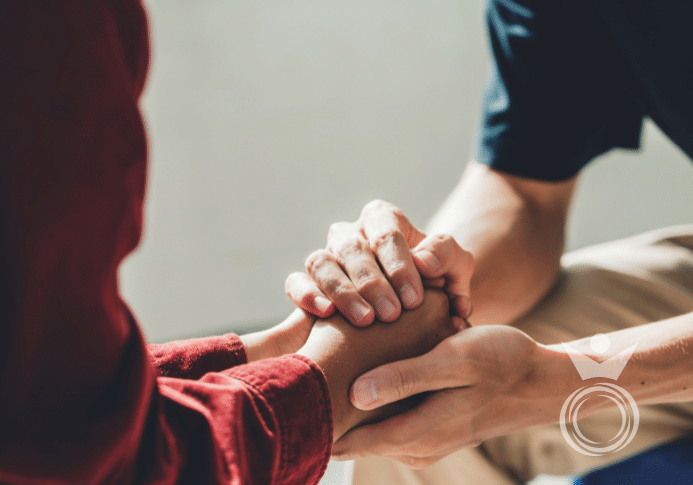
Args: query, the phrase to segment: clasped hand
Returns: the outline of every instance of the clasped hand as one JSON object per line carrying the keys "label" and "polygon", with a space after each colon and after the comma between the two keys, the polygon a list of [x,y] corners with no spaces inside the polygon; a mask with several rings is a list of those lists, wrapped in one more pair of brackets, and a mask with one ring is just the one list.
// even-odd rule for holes
{"label": "clasped hand", "polygon": [[[369,332],[360,335],[360,344],[381,350],[380,345],[394,345],[391,337],[408,331],[401,322],[414,312],[402,313],[402,309],[422,308],[409,322],[436,310],[431,304],[420,307],[426,286],[441,289],[449,298],[437,302],[456,329],[465,329],[440,338],[416,349],[401,344],[399,351],[361,362],[361,373],[372,368],[356,380],[348,391],[353,408],[370,413],[384,409],[380,414],[361,415],[361,419],[343,419],[335,413],[335,422],[352,429],[335,442],[333,458],[346,459],[371,455],[387,456],[412,467],[427,466],[462,447],[475,445],[486,439],[532,424],[538,411],[537,361],[541,358],[543,348],[519,330],[505,326],[468,327],[464,319],[471,314],[470,283],[473,271],[473,258],[448,235],[427,236],[412,225],[398,208],[382,201],[367,204],[356,223],[337,223],[330,227],[327,247],[310,255],[306,262],[306,273],[293,273],[286,281],[286,292],[298,307],[318,317],[328,317],[337,310],[353,324],[339,327],[344,337],[377,320],[383,330],[379,338]],[[323,354],[318,356],[314,345],[312,358],[329,362],[326,352],[344,352],[344,346],[329,346],[330,338],[322,338]],[[391,404],[428,391],[416,404],[394,409]],[[318,325],[308,339],[307,349],[314,335],[326,334]],[[349,359],[331,359],[343,367]],[[354,425],[381,419],[361,427]],[[411,358],[395,358],[397,353]],[[349,370],[354,371],[360,365],[352,365]]]}

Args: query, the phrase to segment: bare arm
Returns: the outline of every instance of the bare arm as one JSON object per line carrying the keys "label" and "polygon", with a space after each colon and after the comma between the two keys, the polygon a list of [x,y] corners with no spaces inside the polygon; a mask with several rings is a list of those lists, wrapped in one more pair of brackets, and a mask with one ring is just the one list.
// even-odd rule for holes
{"label": "bare arm", "polygon": [[470,321],[473,325],[486,324],[506,324],[524,314],[544,296],[557,276],[563,251],[565,227],[569,204],[576,182],[576,178],[563,182],[539,182],[502,173],[472,160],[468,165],[458,185],[430,223],[427,232],[431,234],[442,233],[451,234],[460,246],[474,255],[475,268],[471,283],[471,293],[474,311]]}

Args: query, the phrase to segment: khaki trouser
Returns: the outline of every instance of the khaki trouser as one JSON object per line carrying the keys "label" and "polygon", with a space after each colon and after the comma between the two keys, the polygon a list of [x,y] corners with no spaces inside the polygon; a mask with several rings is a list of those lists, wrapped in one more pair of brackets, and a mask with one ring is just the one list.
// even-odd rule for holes
{"label": "khaki trouser", "polygon": [[[563,272],[551,294],[529,314],[515,325],[541,343],[552,344],[647,323],[693,311],[693,225],[662,229],[633,237],[572,252],[563,257]],[[345,482],[357,485],[401,485],[490,484],[497,485],[522,483],[540,474],[564,475],[581,474],[588,470],[600,467],[658,443],[680,436],[693,428],[693,403],[640,406],[640,425],[633,441],[623,450],[600,457],[585,456],[572,449],[565,441],[558,425],[533,427],[486,441],[479,447],[459,450],[433,465],[421,470],[411,470],[393,460],[381,458],[360,459],[349,465]],[[606,441],[617,434],[621,424],[621,415],[611,409],[579,421],[580,430]]]}

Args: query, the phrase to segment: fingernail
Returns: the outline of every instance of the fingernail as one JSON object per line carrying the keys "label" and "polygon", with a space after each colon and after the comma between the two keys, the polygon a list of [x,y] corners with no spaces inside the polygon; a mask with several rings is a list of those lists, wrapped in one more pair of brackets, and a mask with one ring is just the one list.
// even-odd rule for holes
{"label": "fingernail", "polygon": [[316,296],[314,299],[314,305],[317,311],[318,311],[322,313],[326,312],[329,308],[331,304],[331,301],[324,297],[320,296]]}
{"label": "fingernail", "polygon": [[463,310],[463,314],[461,315],[463,318],[467,318],[471,315],[472,311],[472,302],[471,300],[468,296],[464,295],[461,298],[461,302]]}
{"label": "fingernail", "polygon": [[337,461],[347,461],[351,460],[350,456],[347,454],[335,454],[333,450],[333,453],[331,457],[332,460]]}
{"label": "fingernail", "polygon": [[430,271],[435,273],[440,267],[440,262],[436,256],[431,252],[427,250],[423,249],[415,253],[416,256]]}
{"label": "fingernail", "polygon": [[370,312],[370,308],[366,305],[359,301],[357,301],[351,305],[350,314],[354,322],[357,323],[361,322],[366,316]]}
{"label": "fingernail", "polygon": [[380,297],[377,301],[375,306],[378,315],[381,320],[385,320],[389,319],[394,316],[396,310],[396,306],[386,297]]}
{"label": "fingernail", "polygon": [[353,387],[353,396],[354,404],[357,408],[364,409],[378,401],[378,396],[375,384],[375,380],[370,378],[363,379],[357,380]]}
{"label": "fingernail", "polygon": [[407,284],[403,285],[400,291],[401,299],[405,307],[410,307],[416,304],[418,296],[412,285],[407,283]]}

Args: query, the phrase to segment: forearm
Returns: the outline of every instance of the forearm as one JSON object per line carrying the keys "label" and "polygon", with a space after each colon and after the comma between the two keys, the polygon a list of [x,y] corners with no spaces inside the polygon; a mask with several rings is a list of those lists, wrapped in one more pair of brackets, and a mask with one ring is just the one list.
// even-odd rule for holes
{"label": "forearm", "polygon": [[[590,337],[566,343],[571,347],[591,360],[600,363],[637,343],[635,350],[616,380],[611,380],[604,376],[583,380],[564,345],[560,344],[547,346],[537,344],[520,360],[529,362],[527,373],[513,385],[504,387],[501,392],[494,391],[487,395],[483,409],[475,418],[476,432],[473,441],[478,442],[532,426],[554,424],[559,422],[563,405],[572,393],[583,387],[602,382],[612,383],[626,390],[638,404],[646,404],[693,401],[693,312],[681,316],[607,334],[611,345],[603,356],[591,349]],[[615,405],[611,399],[595,397],[583,401],[578,414],[580,419]]]}
{"label": "forearm", "polygon": [[471,252],[475,259],[475,269],[472,281],[472,298],[474,311],[470,320],[473,325],[509,323],[529,310],[544,296],[556,279],[560,266],[560,257],[563,251],[565,222],[568,203],[575,181],[548,184],[501,174],[475,162],[470,162],[459,184],[429,225],[427,233],[450,233],[463,248]]}
{"label": "forearm", "polygon": [[[693,313],[688,313],[680,316],[607,334],[610,344],[607,354],[612,356],[633,345],[638,345],[616,381],[619,386],[625,389],[640,403],[684,402],[693,400]],[[548,351],[554,353],[554,358],[560,360],[566,375],[570,375],[569,385],[580,384],[581,380],[563,345],[547,346]],[[607,360],[591,348],[589,337],[568,344],[591,359],[600,362]]]}

